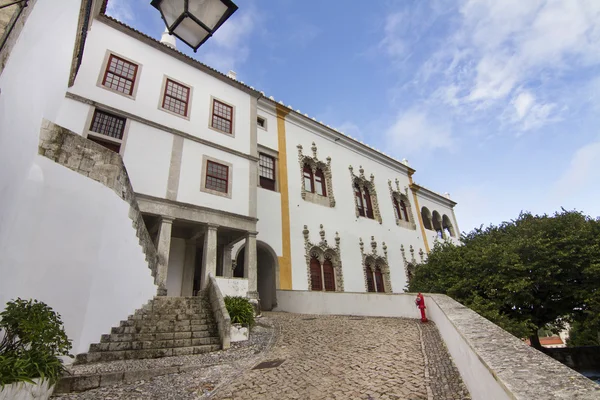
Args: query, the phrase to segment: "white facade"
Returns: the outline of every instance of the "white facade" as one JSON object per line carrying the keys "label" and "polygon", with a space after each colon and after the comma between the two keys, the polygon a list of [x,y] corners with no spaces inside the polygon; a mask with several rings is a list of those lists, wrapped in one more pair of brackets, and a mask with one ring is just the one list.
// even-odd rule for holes
{"label": "white facade", "polygon": [[[434,244],[436,232],[422,228],[421,208],[445,214],[457,237],[458,231],[452,208],[455,202],[412,183],[413,169],[267,98],[259,92],[99,13],[101,2],[93,1],[92,16],[80,66],[72,85],[68,86],[85,2],[68,0],[59,9],[49,0],[39,0],[30,4],[32,11],[0,77],[0,150],[5,166],[0,173],[0,250],[0,305],[15,297],[33,297],[47,302],[63,315],[69,336],[75,340],[75,352],[84,352],[90,343],[157,294],[172,296],[192,296],[204,287],[208,273],[224,277],[220,281],[229,294],[246,293],[268,310],[277,304],[276,289],[309,290],[314,287],[308,264],[314,245],[325,258],[334,254],[335,291],[362,292],[369,290],[364,268],[370,255],[385,263],[383,271],[386,292],[404,292],[408,281],[406,266],[420,263]],[[128,205],[106,187],[37,154],[42,118],[88,138],[103,137],[91,129],[97,110],[125,120],[119,150],[158,255],[158,271],[154,283],[128,216]],[[137,66],[131,94],[126,96],[102,85],[110,56],[118,57]],[[328,166],[327,197],[304,191],[302,156],[313,157],[313,142],[320,162]],[[162,108],[167,79],[189,88],[186,116],[179,116]],[[363,170],[365,181],[371,182],[374,219],[358,215],[353,181]],[[206,187],[208,161],[228,167],[226,191],[222,193]],[[222,132],[212,126],[214,101],[232,107],[232,133]],[[275,191],[260,187],[259,153],[274,158]],[[390,189],[405,197],[408,220],[397,221]]]}

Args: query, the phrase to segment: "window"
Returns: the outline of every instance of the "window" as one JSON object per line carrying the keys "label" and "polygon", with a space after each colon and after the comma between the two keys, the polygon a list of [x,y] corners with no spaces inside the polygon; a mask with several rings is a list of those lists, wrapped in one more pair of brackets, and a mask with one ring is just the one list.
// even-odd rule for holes
{"label": "window", "polygon": [[314,183],[312,170],[309,165],[305,164],[303,169],[304,183],[304,187],[305,191],[312,193],[314,192]]}
{"label": "window", "polygon": [[355,184],[355,195],[359,214],[364,217],[365,213],[363,199],[360,187],[357,182],[357,184]]}
{"label": "window", "polygon": [[121,140],[123,137],[126,119],[115,115],[95,109],[90,129],[91,131],[117,139]]}
{"label": "window", "polygon": [[311,290],[316,291],[335,291],[335,275],[333,265],[331,261],[326,258],[322,265],[317,257],[312,256],[310,262]]}
{"label": "window", "polygon": [[207,168],[205,188],[208,189],[223,193],[228,193],[228,179],[229,167],[209,160],[207,160]]}
{"label": "window", "polygon": [[405,221],[410,221],[408,216],[408,212],[406,204],[403,199],[402,201],[401,199],[400,204],[400,209],[402,212]]}
{"label": "window", "polygon": [[426,207],[422,207],[421,214],[424,228],[428,230],[432,230],[432,226],[431,213]]}
{"label": "window", "polygon": [[211,126],[215,129],[230,134],[234,131],[232,129],[233,125],[233,107],[232,107],[217,100],[213,100],[213,110]]}
{"label": "window", "polygon": [[129,96],[133,95],[135,82],[137,74],[138,65],[111,54],[109,58],[104,76],[102,81],[102,85],[111,89]]}
{"label": "window", "polygon": [[368,292],[376,292],[374,279],[373,272],[370,266],[367,266],[366,268],[367,282],[367,288]]}
{"label": "window", "polygon": [[257,119],[257,126],[261,128],[266,130],[266,119],[262,117],[258,116]]}
{"label": "window", "polygon": [[373,207],[372,206],[371,197],[369,191],[366,187],[361,188],[357,182],[355,185],[355,195],[357,203],[358,211],[359,215],[367,218],[374,219]]}
{"label": "window", "polygon": [[398,219],[402,219],[401,214],[400,207],[398,202],[396,198],[393,198],[393,204],[396,218]]}
{"label": "window", "polygon": [[314,175],[314,183],[316,195],[317,194],[321,196],[327,196],[325,182],[325,178],[322,170],[321,169],[317,169]]}
{"label": "window", "polygon": [[271,190],[275,190],[275,158],[259,152],[259,165],[260,187]]}
{"label": "window", "polygon": [[166,79],[162,104],[162,108],[166,110],[182,116],[187,117],[188,113],[188,107],[190,92],[190,88],[174,81],[170,79]]}
{"label": "window", "polygon": [[89,140],[93,141],[117,153],[120,153],[125,133],[126,123],[126,119],[116,115],[96,109],[95,109],[91,117],[91,121],[89,123],[89,129],[86,136]]}
{"label": "window", "polygon": [[374,217],[370,194],[367,188],[366,187],[362,189],[362,190],[364,201],[364,212],[366,217],[372,219],[374,219]]}
{"label": "window", "polygon": [[311,290],[318,291],[322,291],[322,276],[321,265],[318,259],[312,256],[310,263],[311,285]]}
{"label": "window", "polygon": [[379,267],[376,267],[374,275],[375,275],[375,281],[377,288],[377,292],[385,292],[385,290],[383,278],[381,270]]}

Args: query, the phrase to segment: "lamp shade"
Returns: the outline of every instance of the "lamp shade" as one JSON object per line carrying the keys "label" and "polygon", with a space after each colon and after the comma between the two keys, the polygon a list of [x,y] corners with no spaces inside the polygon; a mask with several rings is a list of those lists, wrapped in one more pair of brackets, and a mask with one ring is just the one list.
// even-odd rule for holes
{"label": "lamp shade", "polygon": [[169,32],[187,44],[195,51],[236,11],[238,7],[230,0],[152,0],[151,5],[159,10]]}

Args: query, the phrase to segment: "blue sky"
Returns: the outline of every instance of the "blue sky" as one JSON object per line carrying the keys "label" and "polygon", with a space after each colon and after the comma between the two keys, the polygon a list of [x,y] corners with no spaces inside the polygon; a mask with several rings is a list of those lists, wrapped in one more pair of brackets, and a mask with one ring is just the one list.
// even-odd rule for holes
{"label": "blue sky", "polygon": [[[460,231],[515,218],[522,209],[537,213],[551,213],[561,208],[576,209],[595,217],[600,216],[600,0],[405,0],[401,1],[237,0],[239,9],[195,55],[180,43],[177,48],[221,71],[236,70],[238,79],[295,108],[400,159],[407,158],[416,171],[415,181],[439,193],[448,192],[457,203],[456,212]],[[108,14],[158,39],[165,27],[149,0],[109,0]]]}

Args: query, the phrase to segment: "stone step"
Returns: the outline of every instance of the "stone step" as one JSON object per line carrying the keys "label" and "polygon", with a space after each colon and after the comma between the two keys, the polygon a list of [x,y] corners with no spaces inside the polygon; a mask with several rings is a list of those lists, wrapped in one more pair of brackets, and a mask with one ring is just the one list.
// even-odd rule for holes
{"label": "stone step", "polygon": [[148,333],[165,333],[188,332],[192,332],[211,331],[215,329],[215,324],[199,324],[175,326],[155,325],[131,326],[123,326],[111,328],[111,334],[125,334]]}
{"label": "stone step", "polygon": [[177,313],[167,313],[149,312],[145,311],[141,312],[135,311],[137,312],[133,315],[128,316],[128,320],[185,320],[212,317],[212,311],[204,309],[197,311],[187,311],[177,310]]}
{"label": "stone step", "polygon": [[102,335],[100,343],[143,341],[164,340],[174,340],[183,339],[200,338],[212,336],[217,336],[217,329],[207,329],[202,331],[190,332],[192,331],[184,332],[175,332],[153,333],[131,333],[109,334]]}
{"label": "stone step", "polygon": [[113,342],[94,344],[90,345],[89,353],[98,352],[107,352],[114,351],[135,350],[158,349],[170,348],[187,347],[220,344],[220,337],[209,336],[207,337],[198,338],[178,339],[143,341],[129,341]]}
{"label": "stone step", "polygon": [[195,354],[200,354],[220,350],[221,346],[220,344],[212,344],[206,345],[183,347],[147,349],[135,350],[107,351],[92,352],[76,355],[76,364],[98,362],[106,362],[120,360],[139,359],[156,358]]}

